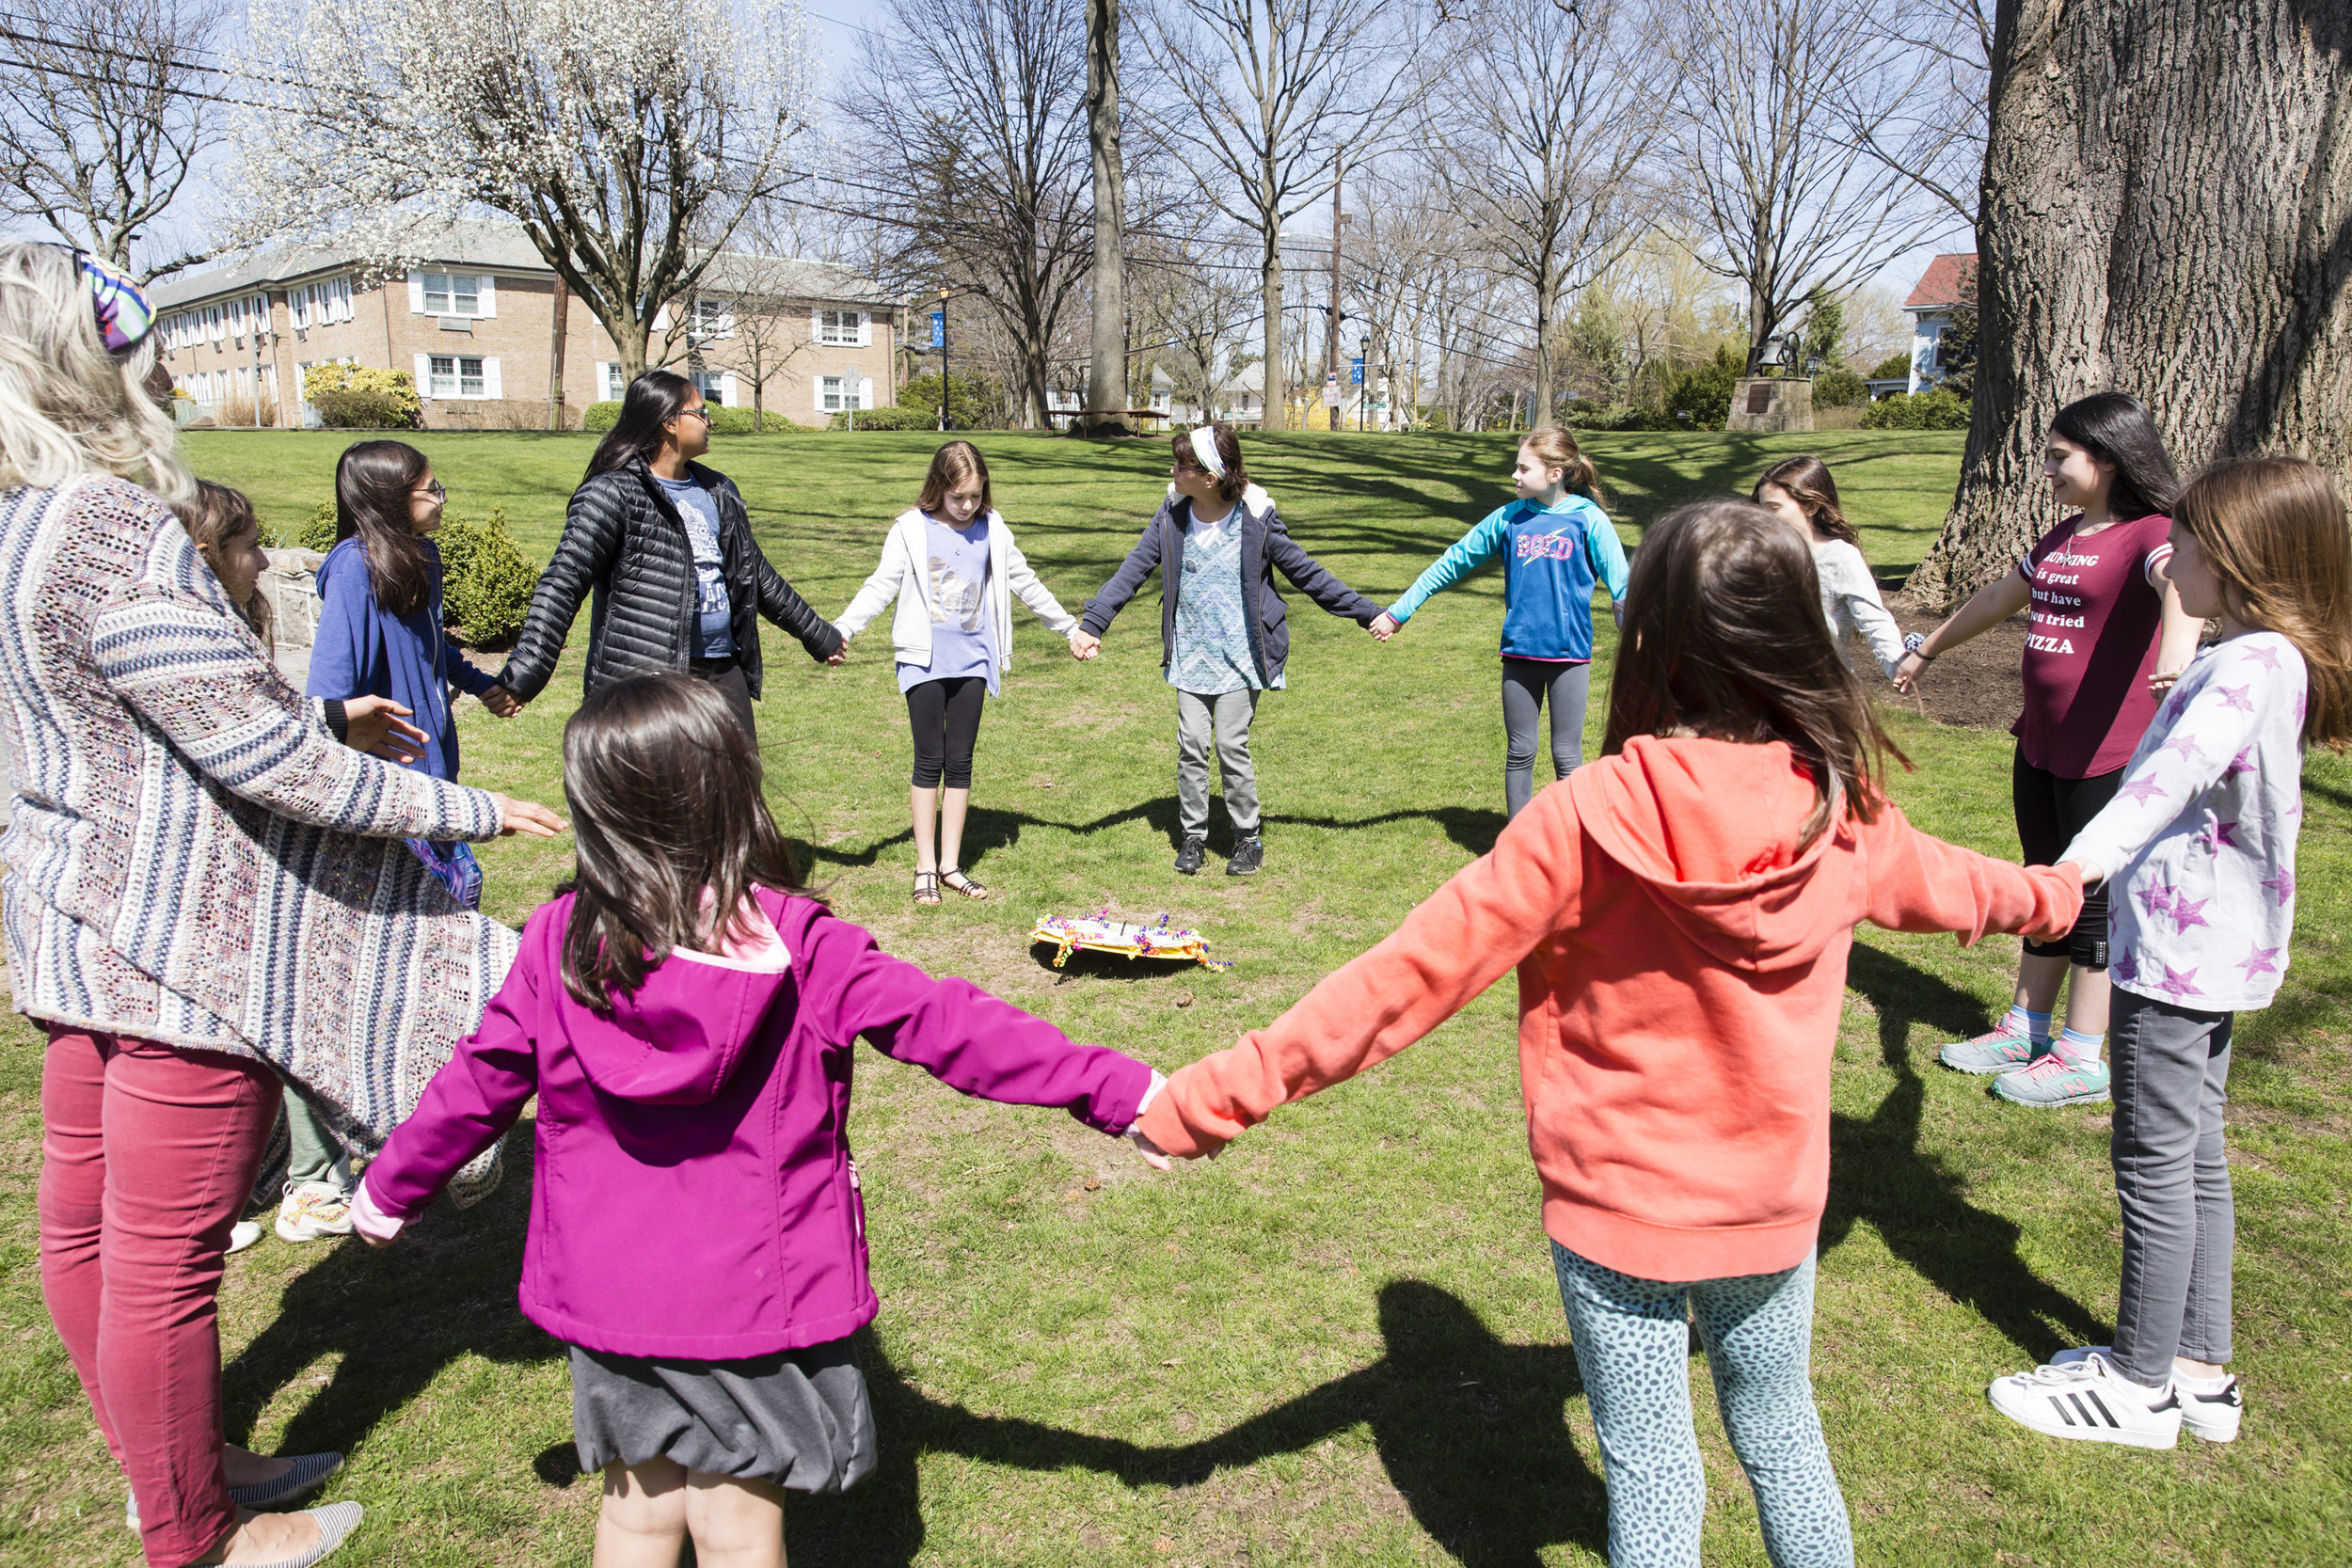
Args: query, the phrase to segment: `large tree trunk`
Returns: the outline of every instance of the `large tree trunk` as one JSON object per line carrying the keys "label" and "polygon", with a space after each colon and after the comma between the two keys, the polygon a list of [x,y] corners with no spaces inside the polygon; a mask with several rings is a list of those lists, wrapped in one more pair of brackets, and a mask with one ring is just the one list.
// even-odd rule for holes
{"label": "large tree trunk", "polygon": [[1264,233],[1262,256],[1262,307],[1263,314],[1262,395],[1263,429],[1268,432],[1287,429],[1287,402],[1282,341],[1282,281],[1279,229],[1271,228]]}
{"label": "large tree trunk", "polygon": [[1083,421],[1094,435],[1128,435],[1133,428],[1122,411],[1129,406],[1123,295],[1124,197],[1119,96],[1119,0],[1087,0],[1089,63],[1089,127],[1092,162],[1093,207],[1093,264],[1091,281],[1090,362],[1086,402],[1096,417]]}
{"label": "large tree trunk", "polygon": [[1948,604],[2010,568],[2058,515],[2038,472],[2048,420],[2063,404],[2097,389],[2122,389],[2146,402],[2183,471],[2260,451],[2296,451],[2352,478],[2352,7],[2330,0],[2002,0],[1996,16],[1989,138],[1979,228],[1979,359],[1963,474],[1943,532],[1906,586],[1926,604]]}

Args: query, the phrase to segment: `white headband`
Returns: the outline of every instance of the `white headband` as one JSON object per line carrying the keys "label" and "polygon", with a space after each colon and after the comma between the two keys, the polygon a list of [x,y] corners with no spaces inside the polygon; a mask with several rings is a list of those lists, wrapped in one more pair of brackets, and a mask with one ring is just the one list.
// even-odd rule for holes
{"label": "white headband", "polygon": [[1188,434],[1191,445],[1201,465],[1215,477],[1222,479],[1226,472],[1226,466],[1216,451],[1214,427],[1197,426]]}

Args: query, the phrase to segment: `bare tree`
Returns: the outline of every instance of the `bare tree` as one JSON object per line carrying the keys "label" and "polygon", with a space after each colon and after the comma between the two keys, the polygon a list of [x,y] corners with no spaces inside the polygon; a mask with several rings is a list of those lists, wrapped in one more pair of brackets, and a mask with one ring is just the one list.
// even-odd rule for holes
{"label": "bare tree", "polygon": [[1397,75],[1376,54],[1391,23],[1396,0],[1153,0],[1145,25],[1162,70],[1152,119],[1164,142],[1192,149],[1221,179],[1205,193],[1256,237],[1263,325],[1265,428],[1279,429],[1287,419],[1283,325],[1283,226],[1311,203],[1329,194],[1341,175],[1340,156],[1382,125]]}
{"label": "bare tree", "polygon": [[815,349],[809,328],[810,304],[804,283],[809,264],[768,255],[730,253],[715,269],[709,280],[714,287],[702,297],[714,299],[719,307],[703,354],[711,362],[733,373],[750,388],[755,432],[765,432],[766,389],[794,360]]}
{"label": "bare tree", "polygon": [[1994,25],[1991,0],[1881,0],[1871,12],[1882,75],[1861,81],[1840,107],[1854,146],[1912,182],[1963,225],[1975,227],[1986,144]]}
{"label": "bare tree", "polygon": [[254,244],[321,232],[390,265],[410,257],[421,214],[485,207],[517,221],[546,261],[611,335],[625,377],[643,371],[656,318],[690,294],[747,213],[796,180],[783,158],[807,98],[801,13],[786,0],[673,0],[652,7],[634,0],[252,0],[249,34],[275,70],[276,103],[240,118],[247,199],[238,233]]}
{"label": "bare tree", "polygon": [[0,75],[0,213],[45,226],[59,237],[150,281],[206,260],[209,250],[172,244],[159,230],[199,162],[219,138],[209,51],[222,30],[225,11],[217,0],[60,0],[8,28]]}
{"label": "bare tree", "polygon": [[1196,408],[1208,409],[1216,404],[1217,388],[1228,374],[1238,335],[1253,316],[1256,290],[1229,243],[1214,231],[1215,210],[1196,206],[1188,213],[1173,213],[1153,230],[1137,236],[1128,253],[1132,277],[1127,290],[1136,339],[1149,345],[1142,361],[1167,369],[1178,399]]}
{"label": "bare tree", "polygon": [[1083,0],[889,0],[890,43],[870,56],[853,111],[880,162],[904,171],[894,190],[871,197],[877,214],[891,221],[897,237],[884,272],[907,283],[971,285],[1002,326],[1017,358],[1006,386],[1018,389],[1018,421],[1032,429],[1046,420],[1052,349],[1068,312],[1080,304],[1094,252]]}
{"label": "bare tree", "polygon": [[1566,294],[1639,242],[1650,226],[1655,203],[1644,168],[1662,132],[1656,98],[1641,87],[1638,57],[1649,42],[1640,8],[1615,0],[1583,0],[1572,7],[1486,0],[1441,34],[1453,46],[1422,54],[1447,62],[1427,85],[1425,120],[1431,166],[1477,231],[1486,250],[1532,299],[1533,387],[1537,423],[1549,422],[1554,405],[1560,316]]}
{"label": "bare tree", "polygon": [[1121,145],[1120,74],[1120,19],[1118,0],[1086,0],[1088,71],[1088,117],[1093,206],[1089,366],[1085,402],[1094,411],[1090,427],[1099,434],[1127,434],[1131,428],[1123,410],[1128,406],[1125,279],[1126,175]]}
{"label": "bare tree", "polygon": [[1888,124],[1897,112],[1883,40],[1871,21],[1873,0],[1756,0],[1725,8],[1702,0],[1684,0],[1663,56],[1675,78],[1676,135],[1696,216],[1705,224],[1710,244],[1701,256],[1712,269],[1744,286],[1748,296],[1746,371],[1756,373],[1770,341],[1808,293],[1842,293],[1884,261],[1948,220],[1940,210],[1925,214],[1914,182],[1861,150],[1859,132]]}

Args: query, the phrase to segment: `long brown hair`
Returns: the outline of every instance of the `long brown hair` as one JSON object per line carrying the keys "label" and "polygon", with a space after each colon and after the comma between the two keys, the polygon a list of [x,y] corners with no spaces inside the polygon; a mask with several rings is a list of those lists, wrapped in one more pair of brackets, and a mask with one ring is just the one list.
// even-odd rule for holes
{"label": "long brown hair", "polygon": [[[225,546],[248,532],[259,534],[260,524],[249,499],[238,490],[211,480],[198,480],[195,498],[174,508],[199,554],[219,577]],[[273,614],[269,598],[258,583],[246,603],[234,605],[241,616],[267,649],[274,649]]]}
{"label": "long brown hair", "polygon": [[993,510],[993,492],[988,469],[983,456],[970,441],[958,439],[945,444],[935,451],[916,503],[921,511],[938,516],[948,491],[977,476],[981,487],[981,513]]}
{"label": "long brown hair", "polygon": [[1832,823],[1840,804],[1861,821],[1874,820],[1883,797],[1879,779],[1888,756],[1908,769],[1910,763],[1883,730],[1858,680],[1834,644],[1822,612],[1810,549],[1776,515],[1753,502],[1724,497],[1677,507],[1647,531],[1635,556],[1626,598],[1627,613],[1614,670],[1603,754],[1617,754],[1634,736],[1687,731],[1725,741],[1787,743],[1814,778],[1820,801],[1804,828],[1807,845]]}
{"label": "long brown hair", "polygon": [[1785,491],[1805,515],[1815,533],[1858,546],[1858,536],[1852,525],[1842,515],[1836,483],[1826,465],[1815,454],[1802,454],[1774,463],[1759,476],[1751,497],[1761,504],[1761,489],[1769,483]]}
{"label": "long brown hair", "polygon": [[2173,516],[2197,541],[2235,602],[2230,607],[2242,621],[2285,637],[2304,657],[2309,684],[2303,739],[2341,752],[2352,743],[2352,537],[2344,500],[2323,468],[2296,457],[2265,457],[2222,465],[2199,477],[2178,497]]}
{"label": "long brown hair", "polygon": [[430,597],[428,557],[423,539],[414,530],[410,498],[430,468],[424,454],[404,442],[370,439],[348,448],[339,461],[336,477],[337,541],[359,537],[373,597],[382,608],[396,615],[409,615],[425,607]]}
{"label": "long brown hair", "polygon": [[[1228,503],[1238,502],[1251,482],[1244,465],[1237,435],[1230,423],[1218,421],[1209,427],[1213,445],[1225,470],[1216,480],[1216,493]],[[1187,433],[1170,436],[1175,464],[1182,468],[1203,473],[1208,471],[1194,447],[1191,435]]]}
{"label": "long brown hair", "polygon": [[585,1006],[606,1010],[613,994],[632,994],[651,969],[676,947],[715,948],[725,937],[704,919],[706,888],[715,918],[732,923],[755,884],[790,892],[801,889],[800,871],[761,795],[759,759],[751,738],[714,688],[686,675],[666,672],[629,676],[597,686],[567,722],[564,736],[564,786],[576,846],[576,874],[562,889],[576,896],[564,940],[562,975],[566,990]]}
{"label": "long brown hair", "polygon": [[1572,434],[1563,426],[1545,426],[1533,431],[1520,442],[1521,449],[1533,452],[1545,467],[1562,470],[1564,489],[1592,500],[1597,505],[1605,505],[1605,499],[1597,482],[1597,471],[1590,458],[1581,452]]}

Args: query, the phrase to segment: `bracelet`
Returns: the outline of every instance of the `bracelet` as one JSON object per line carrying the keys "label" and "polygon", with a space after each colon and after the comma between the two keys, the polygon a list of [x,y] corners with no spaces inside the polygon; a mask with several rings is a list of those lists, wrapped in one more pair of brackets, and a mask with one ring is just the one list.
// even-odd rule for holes
{"label": "bracelet", "polygon": [[1903,645],[1906,652],[1919,658],[1923,664],[1932,662],[1938,656],[1925,651],[1926,638],[1924,634],[1914,632],[1904,636]]}

